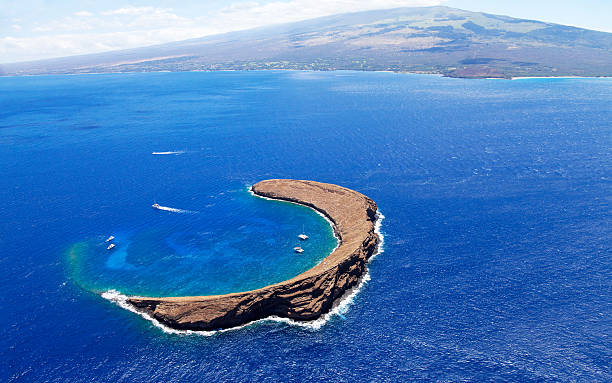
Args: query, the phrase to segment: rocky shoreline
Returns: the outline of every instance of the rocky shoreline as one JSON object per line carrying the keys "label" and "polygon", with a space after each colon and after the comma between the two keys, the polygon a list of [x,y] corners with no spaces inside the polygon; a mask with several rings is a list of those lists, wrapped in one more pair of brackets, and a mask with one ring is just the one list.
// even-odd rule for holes
{"label": "rocky shoreline", "polygon": [[231,328],[271,316],[275,316],[300,321],[314,320],[330,311],[335,300],[359,283],[361,276],[367,271],[367,261],[378,250],[379,238],[375,230],[377,215],[377,206],[372,200],[360,193],[337,185],[301,180],[266,180],[253,185],[252,190],[255,195],[268,198],[293,202],[310,207],[326,216],[331,221],[335,233],[339,240],[339,246],[319,264],[292,279],[251,291],[210,296],[166,297],[129,297],[126,302],[140,312],[145,313],[170,328],[181,330],[213,330]]}

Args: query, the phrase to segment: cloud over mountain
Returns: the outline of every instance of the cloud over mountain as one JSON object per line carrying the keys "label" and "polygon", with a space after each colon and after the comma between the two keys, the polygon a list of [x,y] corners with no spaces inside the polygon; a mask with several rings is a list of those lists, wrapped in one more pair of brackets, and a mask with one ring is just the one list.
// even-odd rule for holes
{"label": "cloud over mountain", "polygon": [[[0,38],[0,55],[2,62],[23,61],[131,48],[186,39],[280,23],[292,22],[340,13],[410,6],[424,6],[441,4],[440,0],[292,0],[268,2],[239,1],[204,15],[186,15],[174,9],[150,6],[126,6],[95,12],[86,9],[78,10],[59,18],[46,22],[31,29],[28,33],[8,34]],[[14,31],[22,31],[24,27],[16,22],[13,26]]]}

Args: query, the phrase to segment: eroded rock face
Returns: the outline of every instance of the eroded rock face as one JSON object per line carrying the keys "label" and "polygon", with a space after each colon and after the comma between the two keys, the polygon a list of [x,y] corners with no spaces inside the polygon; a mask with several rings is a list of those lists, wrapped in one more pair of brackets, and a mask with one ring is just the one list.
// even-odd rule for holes
{"label": "eroded rock face", "polygon": [[355,191],[335,185],[303,180],[266,180],[256,184],[251,188],[255,194],[263,197],[294,202],[311,207],[329,218],[340,241],[339,247],[315,267],[289,280],[247,292],[210,296],[166,297],[129,297],[128,302],[138,310],[145,312],[162,323],[172,328],[186,330],[211,330],[234,327],[273,315],[302,321],[316,319],[330,310],[334,301],[358,283],[367,266],[367,261],[377,250],[379,238],[375,231],[377,207],[371,199]]}

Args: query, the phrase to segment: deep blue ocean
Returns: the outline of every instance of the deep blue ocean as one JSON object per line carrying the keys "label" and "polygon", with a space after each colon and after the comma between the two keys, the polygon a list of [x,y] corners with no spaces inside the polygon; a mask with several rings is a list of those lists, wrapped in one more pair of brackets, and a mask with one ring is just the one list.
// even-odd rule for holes
{"label": "deep blue ocean", "polygon": [[[415,381],[612,382],[612,79],[467,80],[380,72],[267,72],[167,73],[0,78],[0,382],[384,382]],[[247,187],[267,178],[293,178],[335,183],[362,192],[376,201],[383,214],[384,251],[370,263],[370,278],[348,309],[317,330],[269,321],[209,336],[170,334],[100,296],[110,288],[126,294],[213,294],[254,288],[295,276],[320,261],[337,245],[327,222],[307,208],[253,197]],[[114,234],[116,248],[107,252],[105,238]],[[151,209],[154,203],[182,210],[171,212]],[[303,230],[312,238],[304,243],[296,238]],[[307,250],[300,256],[291,251],[298,244]]]}

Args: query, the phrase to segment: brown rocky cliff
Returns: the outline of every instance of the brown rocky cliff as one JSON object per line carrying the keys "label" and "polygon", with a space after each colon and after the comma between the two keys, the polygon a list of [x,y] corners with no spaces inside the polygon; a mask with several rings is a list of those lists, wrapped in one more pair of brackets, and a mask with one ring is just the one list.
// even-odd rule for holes
{"label": "brown rocky cliff", "polygon": [[325,215],[332,223],[341,244],[324,261],[311,269],[289,280],[255,290],[245,292],[211,296],[167,297],[129,297],[128,302],[138,310],[145,312],[162,323],[174,329],[209,330],[234,327],[273,315],[302,321],[313,320],[328,312],[332,307],[334,301],[357,284],[366,270],[366,262],[377,250],[379,238],[375,231],[377,207],[371,199],[355,191],[331,184],[298,180],[266,180],[256,184],[251,188],[256,195],[293,202],[311,207]]}

